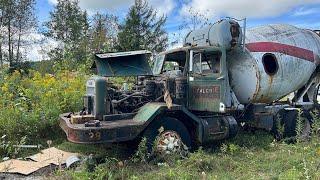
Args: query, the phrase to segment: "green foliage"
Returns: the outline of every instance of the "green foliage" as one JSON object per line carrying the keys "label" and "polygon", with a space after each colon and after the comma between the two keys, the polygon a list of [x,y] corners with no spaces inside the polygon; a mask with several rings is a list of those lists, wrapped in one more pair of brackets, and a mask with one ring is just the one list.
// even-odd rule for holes
{"label": "green foliage", "polygon": [[301,142],[302,141],[301,137],[302,138],[304,126],[306,119],[302,117],[303,111],[299,110],[298,112],[298,116],[296,122],[296,126],[295,130],[296,132],[296,136],[297,142]]}
{"label": "green foliage", "polygon": [[136,152],[132,158],[133,163],[142,162],[146,163],[148,158],[149,158],[148,154],[147,141],[147,140],[144,136],[138,146],[138,148]]}
{"label": "green foliage", "polygon": [[320,115],[318,110],[315,110],[311,112],[311,115],[313,120],[312,129],[312,134],[314,135],[318,135],[319,137],[320,133]]}
{"label": "green foliage", "polygon": [[50,12],[50,20],[45,23],[47,30],[44,34],[49,37],[53,38],[61,43],[59,47],[50,51],[49,54],[50,60],[58,61],[65,60],[71,61],[70,63],[76,66],[75,62],[85,62],[90,55],[89,52],[89,41],[88,36],[89,28],[88,17],[87,12],[80,9],[78,1],[64,0],[58,0],[57,4],[52,12]]}
{"label": "green foliage", "polygon": [[[45,24],[48,30],[45,34],[55,39],[63,42],[67,44],[70,44],[78,42],[85,36],[88,30],[87,14],[81,10],[79,6],[78,1],[62,0],[58,0],[56,5],[54,11],[50,12],[50,20],[47,22]],[[72,45],[77,47],[77,44]]]}
{"label": "green foliage", "polygon": [[[58,178],[73,179],[320,179],[320,174],[318,170],[320,166],[320,140],[315,137],[312,141],[307,143],[303,142],[294,144],[289,144],[275,141],[270,133],[256,130],[255,134],[241,131],[238,136],[231,140],[225,141],[221,145],[217,144],[201,148],[195,152],[190,153],[189,157],[184,159],[178,158],[172,158],[172,162],[163,162],[151,161],[147,163],[142,161],[133,161],[129,157],[122,159],[113,154],[119,150],[117,146],[113,146],[106,154],[105,162],[96,166],[93,172],[89,172],[85,167],[81,167],[77,170],[71,170],[58,174]],[[66,143],[64,147],[70,147],[70,143]],[[224,146],[227,150],[222,150]],[[127,150],[133,147],[129,146]],[[100,152],[97,148],[96,152]],[[89,145],[88,148],[93,148]]]}
{"label": "green foliage", "polygon": [[232,154],[233,154],[240,150],[240,147],[238,145],[231,143],[229,144],[222,144],[220,148],[220,150],[222,153],[229,154],[227,153]]}
{"label": "green foliage", "polygon": [[158,20],[156,12],[149,6],[147,0],[135,0],[135,4],[130,8],[124,23],[120,28],[120,32],[118,34],[118,50],[121,51],[140,50],[142,49],[159,52],[164,50],[167,46],[168,37],[164,29],[164,25],[166,21],[166,17],[162,16]]}
{"label": "green foliage", "polygon": [[90,48],[92,52],[97,53],[102,53],[111,52],[115,51],[114,46],[116,42],[117,35],[119,27],[118,20],[119,19],[115,16],[110,14],[103,14],[99,12],[98,12],[93,16],[92,25],[90,29]]}
{"label": "green foliage", "polygon": [[24,76],[17,71],[16,71],[11,74],[2,74],[3,78],[0,79],[0,94],[2,95],[0,101],[0,136],[6,136],[6,140],[10,144],[20,144],[21,139],[25,137],[27,143],[44,144],[46,139],[57,137],[62,134],[58,125],[58,115],[64,112],[68,112],[77,111],[82,108],[82,96],[84,93],[86,75],[82,73],[78,72],[61,71],[54,75],[47,74],[43,75],[36,71],[30,71],[29,76]]}
{"label": "green foliage", "polygon": [[19,142],[12,141],[5,136],[7,135],[3,135],[1,138],[0,147],[0,155],[1,153],[3,157],[7,157],[9,156],[14,158],[20,153],[21,149],[20,145],[24,145],[26,142],[26,136],[22,137]]}
{"label": "green foliage", "polygon": [[26,47],[31,44],[33,40],[23,38],[22,36],[31,33],[31,29],[35,29],[37,22],[35,15],[35,8],[36,0],[0,0],[0,23],[1,27],[0,36],[1,41],[0,44],[0,66],[2,66],[5,61],[9,62],[9,65],[20,62],[24,59],[22,51],[21,53],[22,46]]}

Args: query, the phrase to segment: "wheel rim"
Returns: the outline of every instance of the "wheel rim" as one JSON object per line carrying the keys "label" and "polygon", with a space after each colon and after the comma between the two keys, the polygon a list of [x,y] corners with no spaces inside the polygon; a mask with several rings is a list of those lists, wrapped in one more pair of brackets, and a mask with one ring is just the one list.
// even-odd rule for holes
{"label": "wheel rim", "polygon": [[156,145],[156,149],[158,153],[163,154],[167,154],[180,152],[185,149],[185,145],[183,143],[181,138],[177,132],[173,131],[163,131],[159,136]]}

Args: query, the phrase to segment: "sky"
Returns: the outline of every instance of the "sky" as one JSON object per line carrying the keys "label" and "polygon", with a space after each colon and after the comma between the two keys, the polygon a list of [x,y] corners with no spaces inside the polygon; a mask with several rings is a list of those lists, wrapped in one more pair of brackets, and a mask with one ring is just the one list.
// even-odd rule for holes
{"label": "sky", "polygon": [[[248,18],[247,22],[249,27],[272,23],[285,23],[294,25],[305,28],[316,29],[320,29],[320,0],[241,0],[148,0],[150,5],[160,13],[168,16],[166,28],[169,33],[177,30],[179,25],[178,21],[191,16],[188,12],[191,7],[193,12],[199,12],[207,16],[214,21],[222,17]],[[129,8],[134,2],[134,0],[79,0],[80,7],[90,13],[88,14],[93,14],[97,11],[106,11],[118,15],[120,18],[124,18]],[[49,12],[52,11],[57,0],[37,0],[37,15],[40,23],[49,20]]]}
{"label": "sky", "polygon": [[[167,21],[165,27],[169,35],[169,41],[173,39],[173,36],[179,32],[179,27],[183,21],[191,18],[190,10],[195,13],[199,13],[210,19],[210,22],[214,22],[221,18],[228,17],[233,17],[238,19],[247,18],[247,26],[248,28],[266,24],[277,24],[282,23],[294,25],[302,28],[313,29],[320,29],[320,0],[148,0],[149,4],[157,11],[159,15],[163,14],[167,16]],[[79,0],[79,4],[82,9],[87,11],[91,15],[98,11],[111,13],[116,15],[123,20],[128,12],[129,7],[133,5],[134,0]],[[38,18],[40,27],[45,22],[49,20],[50,14],[58,0],[36,0],[36,14]]]}

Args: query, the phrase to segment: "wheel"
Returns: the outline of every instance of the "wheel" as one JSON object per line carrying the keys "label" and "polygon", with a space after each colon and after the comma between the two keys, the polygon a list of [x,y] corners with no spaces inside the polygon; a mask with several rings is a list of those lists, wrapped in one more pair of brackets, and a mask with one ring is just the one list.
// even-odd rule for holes
{"label": "wheel", "polygon": [[[282,113],[281,123],[284,127],[283,137],[289,139],[295,139],[297,135],[296,129],[297,125],[298,116],[299,112],[296,110],[287,110]],[[304,140],[308,140],[310,137],[311,131],[310,118],[308,114],[309,113],[303,112],[301,116],[302,116],[303,120],[303,125],[299,139]]]}
{"label": "wheel", "polygon": [[188,130],[183,123],[178,120],[174,118],[169,117],[165,117],[151,123],[147,128],[143,135],[147,140],[147,144],[148,152],[151,153],[160,154],[183,153],[191,149],[192,142],[190,134]]}
{"label": "wheel", "polygon": [[296,126],[296,122],[298,114],[299,113],[295,110],[289,110],[291,111],[286,111],[283,118],[282,117],[284,127],[284,131],[283,134],[285,138],[288,138],[296,136],[296,130],[295,132]]}

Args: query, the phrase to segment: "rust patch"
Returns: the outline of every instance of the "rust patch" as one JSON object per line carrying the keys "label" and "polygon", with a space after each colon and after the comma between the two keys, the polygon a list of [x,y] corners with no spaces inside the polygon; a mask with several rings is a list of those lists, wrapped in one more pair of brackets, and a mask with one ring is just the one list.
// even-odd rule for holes
{"label": "rust patch", "polygon": [[255,100],[257,97],[261,89],[260,83],[261,79],[260,73],[258,68],[257,66],[259,65],[255,64],[252,66],[254,66],[256,74],[257,81],[256,85],[256,89],[253,95],[252,100],[252,101],[256,101]]}
{"label": "rust patch", "polygon": [[267,93],[265,95],[261,96],[261,99],[260,97],[259,102],[265,103],[269,103],[271,102],[270,97],[270,93],[272,86],[274,78],[274,76],[269,76],[268,83]]}

